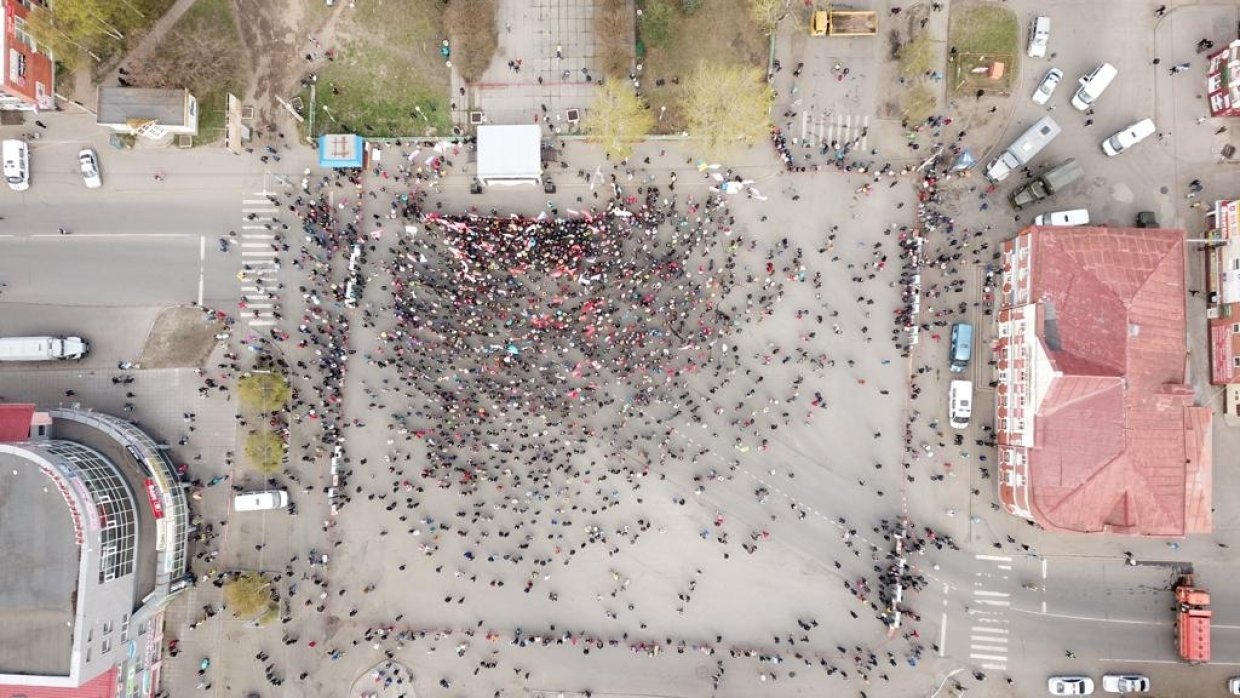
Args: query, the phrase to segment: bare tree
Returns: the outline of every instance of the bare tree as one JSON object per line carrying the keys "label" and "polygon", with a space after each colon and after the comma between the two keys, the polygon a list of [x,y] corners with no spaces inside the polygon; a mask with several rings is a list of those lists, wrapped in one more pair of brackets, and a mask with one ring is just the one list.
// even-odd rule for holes
{"label": "bare tree", "polygon": [[445,12],[444,19],[447,32],[451,38],[453,62],[461,76],[467,82],[473,82],[480,78],[490,64],[498,47],[498,35],[495,18],[496,0],[451,0]]}
{"label": "bare tree", "polygon": [[772,34],[781,20],[789,13],[790,0],[749,0],[751,16],[758,25],[762,27],[767,34]]}

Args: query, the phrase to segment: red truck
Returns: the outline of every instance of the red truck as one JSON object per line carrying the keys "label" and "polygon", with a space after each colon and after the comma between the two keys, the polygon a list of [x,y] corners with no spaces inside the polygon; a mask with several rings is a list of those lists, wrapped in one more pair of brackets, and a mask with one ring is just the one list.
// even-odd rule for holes
{"label": "red truck", "polygon": [[1211,643],[1210,632],[1212,615],[1209,592],[1204,589],[1195,587],[1193,575],[1182,575],[1174,587],[1177,604],[1177,616],[1176,625],[1180,658],[1192,664],[1208,663],[1211,658]]}

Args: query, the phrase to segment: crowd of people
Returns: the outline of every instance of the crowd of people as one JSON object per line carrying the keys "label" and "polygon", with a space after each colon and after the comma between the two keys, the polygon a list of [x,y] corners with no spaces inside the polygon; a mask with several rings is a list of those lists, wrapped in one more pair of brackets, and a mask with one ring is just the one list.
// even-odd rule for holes
{"label": "crowd of people", "polygon": [[[943,321],[919,310],[923,296],[963,290],[956,284],[923,285],[922,273],[945,274],[971,260],[960,253],[970,242],[935,207],[935,166],[924,174],[918,226],[891,225],[862,256],[836,249],[851,237],[834,226],[820,234],[770,238],[746,232],[706,173],[701,193],[660,182],[636,163],[616,162],[609,196],[596,208],[513,215],[475,210],[449,214],[427,200],[451,163],[440,156],[420,167],[427,145],[406,143],[391,166],[311,177],[271,199],[281,210],[270,225],[301,228],[305,243],[283,251],[299,273],[296,329],[246,341],[288,375],[294,387],[291,414],[293,463],[281,477],[303,482],[338,449],[344,466],[324,490],[342,517],[357,505],[391,516],[378,535],[404,534],[427,561],[399,560],[398,572],[416,564],[455,578],[444,604],[461,605],[476,587],[559,600],[561,593],[548,571],[593,548],[612,558],[666,525],[642,510],[644,481],[688,468],[694,493],[706,496],[745,469],[746,454],[767,452],[778,429],[812,421],[834,401],[806,381],[835,369],[861,375],[833,349],[843,333],[871,343],[889,315],[892,354],[908,357],[920,335]],[[799,619],[799,630],[775,633],[769,647],[687,634],[663,637],[552,626],[532,633],[481,621],[475,626],[418,627],[396,612],[388,622],[322,636],[306,618],[362,615],[375,584],[360,586],[345,571],[335,580],[325,554],[316,550],[290,558],[280,579],[286,631],[283,639],[337,661],[362,644],[397,662],[403,649],[421,642],[456,641],[461,656],[480,635],[476,673],[498,666],[502,647],[578,646],[586,653],[622,648],[644,655],[700,653],[718,662],[708,676],[716,688],[733,661],[754,660],[758,680],[777,680],[784,662],[815,666],[838,678],[889,679],[880,650],[863,645],[822,648],[810,636],[820,621]],[[885,649],[889,666],[916,666],[927,649],[916,628],[915,598],[928,580],[907,558],[920,552],[958,549],[950,537],[897,517],[874,524],[872,540],[839,517],[842,558],[834,560],[835,573],[875,621],[872,637],[896,627],[904,649]],[[824,297],[824,274],[851,275],[861,308],[874,305],[879,285],[900,285],[899,301],[862,327],[841,326],[836,298]],[[729,559],[734,548],[753,556],[772,536],[766,528],[733,525],[721,510],[699,533]],[[740,351],[744,333],[777,316],[807,323],[795,345]],[[626,617],[645,630],[635,596],[621,603],[630,577],[617,568],[615,589],[597,598],[611,621]],[[911,172],[885,165],[875,171],[840,158],[841,168],[867,176],[863,191]],[[735,456],[720,454],[688,434],[685,425],[699,425],[735,447]],[[903,466],[912,483],[913,430],[926,428],[914,410],[906,428]],[[763,384],[770,366],[783,364],[796,373],[788,385]],[[696,577],[677,591],[676,609],[683,614],[696,592]],[[333,518],[324,527],[327,550],[346,543]],[[783,302],[799,293],[814,302],[791,310]],[[812,513],[793,499],[789,506],[799,520]],[[740,402],[723,402],[738,384],[746,389]],[[282,681],[287,671],[271,664],[267,680]],[[754,492],[759,505],[772,495],[764,484]],[[888,270],[890,255],[900,255],[900,271]],[[218,569],[197,574],[223,584]],[[461,679],[444,675],[442,689]]]}

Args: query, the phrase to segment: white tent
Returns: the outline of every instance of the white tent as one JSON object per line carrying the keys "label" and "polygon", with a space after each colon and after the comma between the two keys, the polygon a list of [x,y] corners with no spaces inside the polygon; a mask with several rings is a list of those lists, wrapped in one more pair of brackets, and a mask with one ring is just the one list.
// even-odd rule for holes
{"label": "white tent", "polygon": [[541,131],[537,124],[523,125],[482,125],[477,128],[477,178],[484,184],[538,184],[541,180]]}

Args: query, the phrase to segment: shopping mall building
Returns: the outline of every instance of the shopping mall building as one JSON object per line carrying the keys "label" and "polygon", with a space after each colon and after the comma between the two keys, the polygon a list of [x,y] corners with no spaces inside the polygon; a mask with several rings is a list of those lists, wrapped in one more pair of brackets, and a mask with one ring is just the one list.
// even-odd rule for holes
{"label": "shopping mall building", "polygon": [[29,404],[0,404],[0,556],[0,645],[0,698],[151,696],[157,690],[163,609],[176,590],[184,585],[189,516],[185,492],[164,449],[129,421],[90,411],[60,408],[40,412]]}

